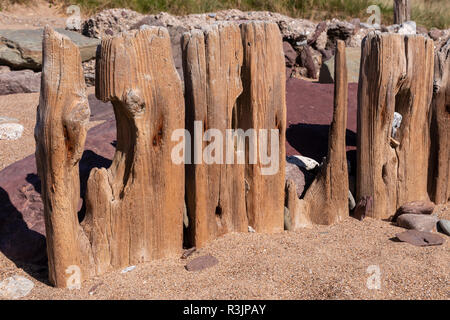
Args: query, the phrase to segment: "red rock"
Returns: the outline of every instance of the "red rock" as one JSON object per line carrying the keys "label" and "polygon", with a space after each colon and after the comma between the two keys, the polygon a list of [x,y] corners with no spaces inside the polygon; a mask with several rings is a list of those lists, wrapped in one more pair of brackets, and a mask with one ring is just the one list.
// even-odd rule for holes
{"label": "red rock", "polygon": [[397,239],[403,242],[407,242],[413,245],[418,246],[425,246],[442,245],[445,240],[439,235],[428,232],[419,231],[415,230],[410,230],[397,234],[396,235]]}

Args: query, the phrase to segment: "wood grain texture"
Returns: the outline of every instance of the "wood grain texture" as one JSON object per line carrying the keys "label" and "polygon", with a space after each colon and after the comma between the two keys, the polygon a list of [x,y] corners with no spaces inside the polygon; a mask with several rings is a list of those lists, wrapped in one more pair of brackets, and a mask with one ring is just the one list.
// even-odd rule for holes
{"label": "wood grain texture", "polygon": [[[430,106],[432,94],[434,57],[433,41],[420,36],[408,36],[393,34],[370,33],[363,41],[358,95],[357,166],[357,199],[367,196],[373,196],[373,205],[366,215],[384,220],[394,214],[398,207],[407,202],[421,200],[430,200],[427,192],[428,176],[428,164],[430,152],[430,125],[431,115]],[[394,139],[392,135],[393,116],[395,111],[401,114],[403,119]]]}
{"label": "wood grain texture", "polygon": [[[238,24],[223,24],[212,26],[202,30],[195,30],[185,34],[182,40],[185,87],[186,113],[186,127],[190,133],[192,139],[200,139],[201,151],[209,144],[215,143],[216,136],[209,143],[201,140],[205,133],[212,129],[220,133],[223,138],[223,146],[219,147],[222,163],[206,163],[204,158],[201,163],[194,163],[194,141],[192,141],[191,158],[193,163],[186,165],[186,190],[187,206],[190,220],[188,232],[191,245],[201,247],[209,241],[228,232],[247,232],[248,224],[245,203],[245,182],[244,175],[245,163],[238,164],[237,140],[231,141],[226,134],[226,130],[238,128],[236,100],[242,92],[241,70],[243,59],[243,51],[240,30]],[[227,164],[227,145],[231,148],[230,154],[234,160]],[[198,131],[194,131],[194,121],[202,121]]]}
{"label": "wood grain texture", "polygon": [[170,139],[174,129],[184,129],[184,102],[181,82],[173,63],[169,34],[165,28],[152,27],[148,29],[121,34],[117,37],[102,39],[100,52],[97,58],[96,95],[98,99],[112,102],[117,123],[117,142],[116,151],[110,168],[93,169],[87,182],[86,217],[83,225],[91,242],[97,274],[150,260],[180,254],[182,246],[182,221],[184,206],[184,165],[172,162],[171,151],[177,142]]}
{"label": "wood grain texture", "polygon": [[78,266],[81,270],[84,279],[90,276],[93,262],[90,258],[90,245],[79,224],[77,212],[80,199],[80,185],[78,164],[83,153],[86,134],[86,126],[89,120],[90,111],[85,90],[85,86],[80,54],[77,46],[66,37],[55,32],[47,26],[44,30],[43,45],[43,67],[40,99],[37,114],[35,131],[36,147],[36,158],[38,173],[41,179],[41,196],[43,201],[46,230],[46,236],[49,271],[49,279],[52,284],[58,287],[66,287],[70,275],[65,271],[71,266]]}
{"label": "wood grain texture", "polygon": [[450,200],[450,41],[435,54],[434,82],[434,86],[432,102],[432,110],[433,114],[432,123],[432,149],[431,154],[433,158],[433,176],[431,182],[431,190],[434,200],[437,204],[444,203]]}
{"label": "wood grain texture", "polygon": [[[318,174],[313,182],[306,192],[304,198],[297,201],[292,212],[293,226],[293,230],[313,224],[331,225],[339,222],[349,215],[348,200],[348,194],[349,190],[346,151],[346,135],[348,104],[348,88],[347,71],[345,49],[345,43],[341,40],[337,41],[335,60],[335,77],[334,96],[333,119],[329,131],[328,154]],[[291,182],[288,189],[293,190]]]}
{"label": "wood grain texture", "polygon": [[[284,227],[285,152],[286,109],[285,94],[285,68],[281,34],[277,25],[273,23],[261,22],[248,22],[240,25],[244,54],[242,72],[243,92],[238,100],[238,119],[240,127],[244,130],[252,128],[260,135],[260,129],[269,129],[268,135],[270,138],[270,130],[275,129],[279,131],[279,148],[278,152],[279,164],[276,174],[270,175],[261,174],[263,167],[268,167],[259,161],[255,164],[246,163],[245,177],[248,188],[246,196],[246,207],[249,225],[259,232],[269,233],[282,232]],[[249,144],[246,144],[246,156],[249,156]],[[274,141],[269,140],[268,151]]]}
{"label": "wood grain texture", "polygon": [[394,0],[394,24],[401,24],[405,22],[410,20],[411,12],[410,4],[410,0]]}

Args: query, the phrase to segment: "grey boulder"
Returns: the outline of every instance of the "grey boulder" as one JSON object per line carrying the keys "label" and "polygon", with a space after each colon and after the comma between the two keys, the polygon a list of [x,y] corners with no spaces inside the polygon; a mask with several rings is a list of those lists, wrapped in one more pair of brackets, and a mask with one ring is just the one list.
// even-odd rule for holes
{"label": "grey boulder", "polygon": [[[0,64],[9,66],[14,69],[31,69],[37,71],[41,70],[42,66],[42,51],[43,29],[36,29],[34,30],[0,30]],[[57,32],[66,36],[77,45],[80,51],[82,61],[87,61],[95,58],[97,47],[100,43],[100,40],[86,37],[76,32],[63,29],[56,29]]]}
{"label": "grey boulder", "polygon": [[448,220],[441,219],[438,223],[439,230],[440,232],[445,234],[449,236],[450,236],[450,220]]}
{"label": "grey boulder", "polygon": [[431,232],[436,230],[436,225],[438,221],[437,217],[432,215],[410,214],[403,214],[397,218],[397,225],[404,228],[409,229],[420,231]]}

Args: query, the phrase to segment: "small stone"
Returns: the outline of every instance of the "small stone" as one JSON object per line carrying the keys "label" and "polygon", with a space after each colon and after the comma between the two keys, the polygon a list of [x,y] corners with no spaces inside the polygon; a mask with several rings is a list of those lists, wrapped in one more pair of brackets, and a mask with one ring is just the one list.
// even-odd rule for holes
{"label": "small stone", "polygon": [[444,239],[439,235],[428,232],[419,231],[415,230],[410,230],[397,234],[396,235],[397,239],[403,242],[406,242],[416,246],[428,246],[441,245],[444,243]]}
{"label": "small stone", "polygon": [[372,196],[363,196],[359,201],[355,208],[353,215],[355,218],[361,221],[364,219],[367,214],[368,211],[372,208],[373,200]]}
{"label": "small stone", "polygon": [[398,34],[411,35],[415,35],[417,30],[416,23],[413,21],[407,21],[400,25],[400,27],[397,32]]}
{"label": "small stone", "polygon": [[446,220],[442,219],[438,221],[438,228],[440,232],[445,234],[449,236],[450,236],[450,220]]}
{"label": "small stone", "polygon": [[296,187],[297,195],[300,198],[304,191],[306,182],[305,179],[305,175],[301,169],[300,168],[300,167],[290,162],[287,162],[285,168],[285,178],[286,180],[291,179],[294,183]]}
{"label": "small stone", "polygon": [[432,28],[429,32],[428,34],[430,37],[431,38],[435,41],[437,41],[442,37],[443,33],[442,31],[435,28]]}
{"label": "small stone", "polygon": [[402,120],[402,116],[400,113],[396,112],[394,112],[394,116],[392,126],[392,130],[391,134],[392,138],[396,138],[396,133],[398,129],[399,128],[400,128]]}
{"label": "small stone", "polygon": [[253,233],[255,233],[255,229],[251,226],[248,226],[248,232]]}
{"label": "small stone", "polygon": [[295,155],[287,157],[287,162],[294,164],[300,167],[304,168],[309,171],[313,170],[320,165],[319,164],[316,160],[315,160],[311,158],[299,155]]}
{"label": "small stone", "polygon": [[212,267],[220,262],[213,256],[211,255],[205,255],[199,257],[192,260],[186,264],[185,269],[188,271],[199,271]]}
{"label": "small stone", "polygon": [[296,64],[297,54],[290,43],[286,41],[283,42],[283,47],[285,58],[286,67],[292,67]]}
{"label": "small stone", "polygon": [[289,209],[286,207],[284,207],[284,230],[290,231],[292,228],[292,223]]}
{"label": "small stone", "polygon": [[4,280],[0,282],[0,297],[6,299],[18,299],[27,296],[31,291],[34,287],[34,283],[30,280],[24,277],[15,275]]}
{"label": "small stone", "polygon": [[188,228],[189,226],[189,220],[188,216],[187,211],[186,203],[184,203],[183,218],[183,224],[185,228]]}
{"label": "small stone", "polygon": [[404,228],[409,229],[414,229],[412,230],[431,232],[436,230],[436,225],[438,221],[437,217],[431,215],[411,214],[404,214],[397,218],[397,225]]}
{"label": "small stone", "polygon": [[193,247],[184,251],[181,257],[181,259],[186,259],[196,251],[196,247]]}
{"label": "small stone", "polygon": [[22,125],[15,123],[2,123],[4,124],[0,124],[0,140],[15,140],[19,139],[22,135],[24,128]]}
{"label": "small stone", "polygon": [[131,266],[127,267],[121,271],[122,274],[127,273],[135,269],[137,267],[135,266]]}
{"label": "small stone", "polygon": [[393,217],[392,220],[394,222],[396,221],[398,217],[404,214],[421,214],[430,215],[434,211],[435,205],[433,202],[427,201],[414,201],[405,204],[400,207],[396,212]]}
{"label": "small stone", "polygon": [[349,189],[348,196],[348,202],[349,210],[353,210],[356,206],[356,204],[353,196],[350,190]]}

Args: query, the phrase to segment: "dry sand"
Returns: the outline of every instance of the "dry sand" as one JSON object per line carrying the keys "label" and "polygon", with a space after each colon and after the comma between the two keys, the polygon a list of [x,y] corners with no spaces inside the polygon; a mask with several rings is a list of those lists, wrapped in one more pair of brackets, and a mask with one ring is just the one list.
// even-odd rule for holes
{"label": "dry sand", "polygon": [[[138,265],[133,271],[123,274],[118,270],[85,282],[81,290],[56,289],[46,284],[46,272],[32,272],[40,281],[31,276],[0,254],[0,280],[17,273],[31,279],[36,285],[27,299],[449,299],[450,246],[449,237],[443,235],[446,239],[444,245],[432,247],[419,247],[390,240],[395,234],[405,230],[389,223],[368,218],[361,222],[349,217],[343,223],[333,226],[317,226],[297,232],[287,232],[271,235],[251,233],[229,234],[212,242],[185,260],[175,257]],[[215,267],[198,272],[189,272],[184,269],[185,262],[204,254],[212,254],[220,261]],[[371,264],[380,267],[381,286],[379,290],[368,289],[366,282],[371,275],[366,271]],[[439,215],[450,218],[448,204],[445,213]]]}

